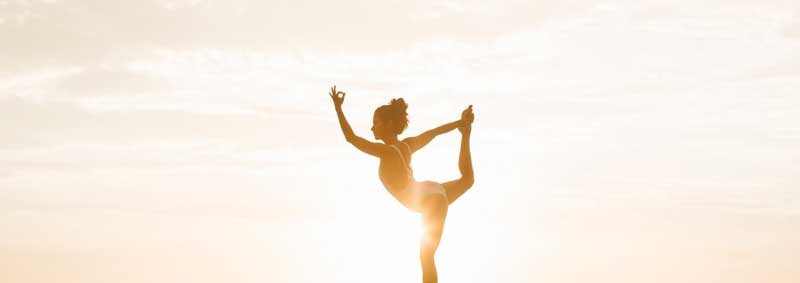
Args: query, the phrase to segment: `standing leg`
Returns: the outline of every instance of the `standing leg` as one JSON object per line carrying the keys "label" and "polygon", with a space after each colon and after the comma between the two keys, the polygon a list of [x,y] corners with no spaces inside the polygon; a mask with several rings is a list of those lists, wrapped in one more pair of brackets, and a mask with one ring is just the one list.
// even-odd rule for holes
{"label": "standing leg", "polygon": [[420,245],[420,258],[422,269],[423,283],[438,283],[438,276],[434,260],[435,253],[438,247],[442,234],[448,207],[447,199],[441,195],[431,195],[423,202],[422,213],[423,234]]}

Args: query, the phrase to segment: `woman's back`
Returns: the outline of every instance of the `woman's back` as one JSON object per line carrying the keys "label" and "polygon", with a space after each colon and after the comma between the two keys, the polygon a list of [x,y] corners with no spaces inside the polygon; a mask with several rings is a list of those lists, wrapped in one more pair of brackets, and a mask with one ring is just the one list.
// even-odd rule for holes
{"label": "woman's back", "polygon": [[410,165],[411,154],[408,145],[400,141],[398,144],[389,145],[394,148],[397,154],[390,154],[381,158],[379,168],[379,176],[382,182],[388,191],[394,195],[407,187],[409,183],[413,181],[413,172]]}

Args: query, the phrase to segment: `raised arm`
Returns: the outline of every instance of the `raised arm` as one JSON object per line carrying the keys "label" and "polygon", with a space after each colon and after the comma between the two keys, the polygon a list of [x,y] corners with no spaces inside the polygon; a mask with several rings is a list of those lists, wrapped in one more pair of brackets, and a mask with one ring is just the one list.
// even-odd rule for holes
{"label": "raised arm", "polygon": [[391,148],[384,144],[371,142],[363,138],[356,135],[350,126],[346,119],[342,109],[342,106],[346,93],[341,91],[336,92],[336,86],[333,86],[329,94],[333,101],[340,126],[345,137],[346,141],[350,143],[363,152],[379,158],[389,152],[390,152]]}
{"label": "raised arm", "polygon": [[[462,126],[466,123],[471,123],[471,120],[467,121],[462,118],[462,119],[448,123],[427,131],[415,137],[410,137],[403,140],[409,145],[412,152],[414,152],[420,149],[426,145],[437,136],[451,131]],[[471,112],[471,104],[469,108]]]}

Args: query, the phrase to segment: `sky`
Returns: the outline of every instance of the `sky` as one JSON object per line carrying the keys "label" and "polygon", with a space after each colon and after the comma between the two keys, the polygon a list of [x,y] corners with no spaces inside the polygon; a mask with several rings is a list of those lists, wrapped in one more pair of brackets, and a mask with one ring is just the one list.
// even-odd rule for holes
{"label": "sky", "polygon": [[[415,282],[421,277],[418,260],[419,216],[400,205],[383,188],[377,176],[378,159],[363,154],[344,141],[327,91],[332,84],[347,93],[343,108],[356,133],[369,139],[373,109],[400,96],[409,103],[409,126],[403,138],[458,119],[465,106],[473,105],[476,116],[471,142],[476,185],[451,206],[437,258],[440,282],[793,282],[800,245],[800,95],[800,1],[368,1],[134,1],[0,0],[0,235],[0,282]],[[416,179],[442,181],[458,178],[458,131],[440,136],[413,157]]]}

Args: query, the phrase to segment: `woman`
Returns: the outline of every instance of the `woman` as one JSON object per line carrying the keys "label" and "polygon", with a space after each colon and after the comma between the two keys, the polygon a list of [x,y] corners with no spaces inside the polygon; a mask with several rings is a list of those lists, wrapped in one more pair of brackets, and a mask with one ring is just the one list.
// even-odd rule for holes
{"label": "woman", "polygon": [[[347,141],[363,152],[376,157],[380,158],[379,176],[387,191],[391,194],[402,204],[411,210],[421,213],[424,229],[420,250],[420,257],[424,283],[437,282],[438,278],[434,261],[434,256],[441,237],[449,205],[453,202],[473,185],[474,179],[469,144],[472,123],[474,119],[471,105],[462,112],[461,119],[425,132],[418,136],[398,140],[397,136],[403,132],[408,124],[407,114],[406,110],[408,106],[402,98],[391,100],[390,104],[378,107],[374,113],[372,130],[375,139],[384,143],[371,142],[354,134],[341,109],[346,93],[336,90],[336,86],[332,86],[329,94],[333,101],[340,125]],[[436,136],[449,132],[457,128],[462,134],[459,162],[461,178],[440,184],[432,181],[415,181],[410,164],[412,154],[426,145]]]}

